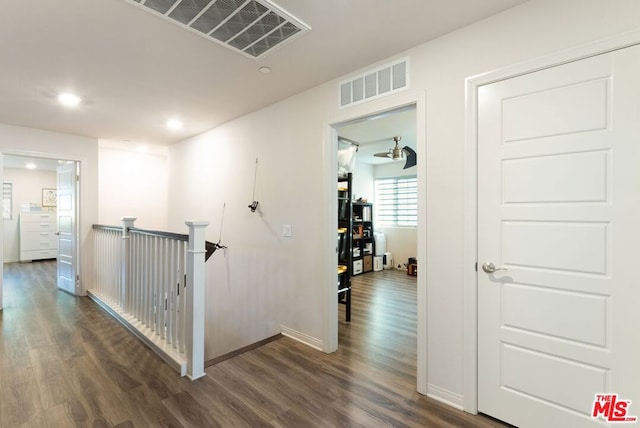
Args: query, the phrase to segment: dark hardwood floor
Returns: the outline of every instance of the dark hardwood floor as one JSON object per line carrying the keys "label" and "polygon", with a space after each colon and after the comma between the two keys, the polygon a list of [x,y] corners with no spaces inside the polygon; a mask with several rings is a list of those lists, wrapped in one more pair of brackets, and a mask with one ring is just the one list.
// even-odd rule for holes
{"label": "dark hardwood floor", "polygon": [[77,298],[55,290],[55,262],[36,262],[27,264],[6,264],[4,279],[4,310],[0,312],[0,427],[255,427],[259,426],[290,427],[382,426],[405,427],[496,427],[502,425],[488,418],[473,416],[453,409],[415,393],[416,328],[415,279],[396,272],[381,272],[359,276],[354,282],[353,317],[350,324],[340,321],[340,349],[336,354],[326,355],[287,338],[282,338],[207,368],[207,376],[195,382],[180,377],[122,327],[87,298]]}

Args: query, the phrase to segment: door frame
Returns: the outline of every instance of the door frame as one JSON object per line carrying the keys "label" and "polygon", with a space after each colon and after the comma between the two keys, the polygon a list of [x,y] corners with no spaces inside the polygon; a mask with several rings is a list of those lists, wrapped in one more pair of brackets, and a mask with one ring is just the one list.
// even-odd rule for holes
{"label": "door frame", "polygon": [[[62,159],[76,162],[78,166],[78,175],[79,179],[76,202],[76,208],[78,217],[77,222],[77,228],[80,232],[82,223],[82,205],[81,201],[83,197],[82,192],[83,190],[81,177],[82,171],[82,165],[86,163],[86,159],[80,157],[67,154],[58,154],[54,153],[12,149],[0,149],[0,176],[4,182],[4,155],[54,159]],[[4,257],[4,228],[0,228],[0,264],[0,310],[3,310],[3,289]],[[85,291],[83,279],[82,258],[81,251],[77,250],[77,262],[78,270],[77,274],[80,278],[80,289],[78,295],[84,295]],[[78,245],[80,245],[81,237],[79,233],[78,238]]]}
{"label": "door frame", "polygon": [[463,283],[464,307],[464,338],[463,348],[464,410],[477,415],[478,409],[478,333],[477,252],[478,237],[477,180],[478,171],[477,156],[477,113],[477,94],[479,87],[557,66],[640,44],[640,31],[636,30],[539,58],[467,78],[465,82],[466,87],[465,102],[466,117],[465,124],[464,165],[464,257],[463,261],[464,271]]}
{"label": "door frame", "polygon": [[[322,230],[330,231],[335,229],[337,222],[337,214],[338,208],[336,195],[337,159],[338,144],[336,127],[342,124],[391,111],[414,104],[416,111],[416,137],[418,198],[417,257],[424,266],[418,271],[417,284],[417,392],[427,395],[427,287],[425,271],[427,273],[427,246],[426,233],[427,225],[426,208],[427,204],[426,183],[426,158],[427,154],[426,125],[426,92],[409,90],[345,109],[323,124],[323,168],[324,200],[329,201],[325,212]],[[324,284],[322,295],[322,351],[326,353],[335,352],[338,348],[338,304],[335,285],[336,271],[335,259],[337,244],[337,233],[329,233],[323,250]]]}

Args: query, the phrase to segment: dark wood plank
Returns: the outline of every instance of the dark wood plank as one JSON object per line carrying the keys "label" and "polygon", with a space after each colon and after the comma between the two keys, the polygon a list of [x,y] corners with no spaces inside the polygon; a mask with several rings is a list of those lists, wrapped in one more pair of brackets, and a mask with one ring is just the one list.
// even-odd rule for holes
{"label": "dark wood plank", "polygon": [[285,337],[270,341],[206,368],[207,376],[194,382],[181,378],[132,335],[87,298],[79,298],[55,290],[55,262],[41,262],[5,265],[5,308],[0,314],[0,426],[49,427],[69,426],[96,427],[360,427],[383,426],[406,427],[468,427],[491,428],[505,426],[489,418],[465,414],[416,393],[416,278],[396,271],[368,273],[354,278],[351,323],[344,322],[344,312],[339,317],[339,351],[327,355]]}

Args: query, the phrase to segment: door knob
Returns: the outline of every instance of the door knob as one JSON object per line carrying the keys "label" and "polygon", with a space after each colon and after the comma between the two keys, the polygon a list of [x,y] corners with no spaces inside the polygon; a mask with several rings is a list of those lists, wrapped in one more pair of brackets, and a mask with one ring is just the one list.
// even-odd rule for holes
{"label": "door knob", "polygon": [[483,271],[486,273],[493,273],[497,271],[503,270],[505,271],[508,269],[503,267],[499,268],[496,268],[493,262],[485,262],[482,266]]}

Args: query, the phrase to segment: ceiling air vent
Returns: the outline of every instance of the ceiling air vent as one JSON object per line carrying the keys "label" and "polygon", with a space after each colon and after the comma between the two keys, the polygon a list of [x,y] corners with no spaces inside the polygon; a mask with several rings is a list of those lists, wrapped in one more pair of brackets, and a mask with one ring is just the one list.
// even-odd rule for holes
{"label": "ceiling air vent", "polygon": [[389,95],[409,88],[408,63],[410,59],[404,58],[397,61],[349,78],[339,82],[339,107],[344,108],[367,101]]}
{"label": "ceiling air vent", "polygon": [[151,12],[233,50],[251,58],[258,59],[291,41],[310,29],[307,25],[287,13],[267,0],[126,0],[130,3],[138,5]]}

